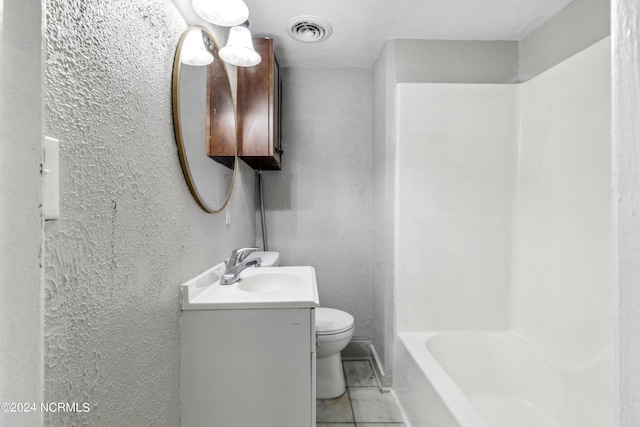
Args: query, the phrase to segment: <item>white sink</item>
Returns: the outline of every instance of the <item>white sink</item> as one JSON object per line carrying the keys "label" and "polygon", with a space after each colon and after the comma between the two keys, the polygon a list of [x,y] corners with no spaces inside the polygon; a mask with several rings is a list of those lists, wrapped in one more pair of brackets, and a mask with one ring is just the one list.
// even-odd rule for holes
{"label": "white sink", "polygon": [[292,308],[315,307],[319,306],[319,302],[314,268],[309,266],[283,267],[270,267],[248,268],[241,272],[239,281],[230,285],[220,285],[220,279],[226,267],[221,263],[181,285],[183,310],[263,308]]}
{"label": "white sink", "polygon": [[250,292],[266,293],[275,292],[295,292],[298,288],[304,284],[304,280],[302,276],[288,272],[272,271],[268,272],[258,269],[255,273],[246,277],[242,277],[238,283],[238,287],[241,291]]}

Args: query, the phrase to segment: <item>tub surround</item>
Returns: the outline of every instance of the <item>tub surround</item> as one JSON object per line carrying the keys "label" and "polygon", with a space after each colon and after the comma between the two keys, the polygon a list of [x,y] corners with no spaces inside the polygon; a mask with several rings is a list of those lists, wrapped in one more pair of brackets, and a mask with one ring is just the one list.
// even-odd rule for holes
{"label": "tub surround", "polygon": [[590,357],[609,345],[613,338],[612,269],[611,157],[611,113],[610,38],[606,38],[524,84],[520,88],[520,135],[513,243],[514,253],[511,326],[525,336],[551,353],[564,358],[578,360]]}
{"label": "tub surround", "polygon": [[[610,39],[604,39],[526,83],[515,85],[402,84],[398,86],[397,253],[397,359],[395,367],[397,393],[412,423],[422,426],[472,426],[459,418],[473,417],[469,402],[492,427],[513,425],[514,414],[523,413],[522,425],[575,426],[613,426],[613,365],[611,201]],[[482,369],[474,370],[476,358],[480,366],[502,366],[504,371],[494,372],[491,380],[482,378]],[[451,402],[445,383],[454,383],[457,396]],[[417,401],[425,396],[431,411],[423,411]],[[426,382],[408,380],[420,372]],[[456,362],[463,355],[468,358],[466,366]],[[450,331],[433,338],[429,332]],[[428,256],[420,261],[416,248]],[[536,389],[544,390],[549,396],[536,395]]]}
{"label": "tub surround", "polygon": [[397,91],[398,107],[397,181],[396,204],[396,234],[397,332],[449,329],[505,329],[509,322],[509,283],[512,259],[510,226],[514,193],[518,124],[517,86],[489,84],[400,84]]}
{"label": "tub surround", "polygon": [[397,83],[516,83],[528,80],[607,36],[609,32],[609,0],[575,0],[553,18],[519,42],[496,42],[424,40],[391,40],[386,42],[373,67],[373,117],[372,134],[373,231],[373,344],[380,358],[385,384],[390,385],[393,377],[394,295],[394,248],[395,244],[394,227],[395,222],[393,206],[395,183],[395,88]]}

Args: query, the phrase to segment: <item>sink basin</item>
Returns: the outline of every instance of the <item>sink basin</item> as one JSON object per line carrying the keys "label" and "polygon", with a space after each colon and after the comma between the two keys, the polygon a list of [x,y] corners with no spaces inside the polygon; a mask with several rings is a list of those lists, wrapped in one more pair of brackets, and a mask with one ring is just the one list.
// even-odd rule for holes
{"label": "sink basin", "polygon": [[225,267],[224,263],[220,263],[194,278],[181,285],[182,310],[235,309],[277,308],[306,308],[319,306],[319,301],[314,267],[309,266],[271,267],[248,268],[240,273],[238,282],[228,285],[220,285],[220,279],[224,273]]}
{"label": "sink basin", "polygon": [[238,284],[239,289],[246,292],[257,292],[261,293],[278,292],[284,292],[291,291],[303,284],[303,278],[299,275],[289,273],[269,272],[268,273],[256,274],[243,278],[241,274]]}

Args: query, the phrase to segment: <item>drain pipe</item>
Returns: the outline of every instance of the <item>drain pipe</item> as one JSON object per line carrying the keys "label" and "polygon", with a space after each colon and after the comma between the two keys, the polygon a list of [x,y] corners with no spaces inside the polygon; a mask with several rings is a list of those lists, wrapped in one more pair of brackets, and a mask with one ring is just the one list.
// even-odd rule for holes
{"label": "drain pipe", "polygon": [[266,224],[265,220],[264,201],[263,193],[262,172],[261,170],[256,170],[257,177],[258,181],[258,187],[260,207],[262,232],[263,248],[264,251],[268,251],[267,234]]}

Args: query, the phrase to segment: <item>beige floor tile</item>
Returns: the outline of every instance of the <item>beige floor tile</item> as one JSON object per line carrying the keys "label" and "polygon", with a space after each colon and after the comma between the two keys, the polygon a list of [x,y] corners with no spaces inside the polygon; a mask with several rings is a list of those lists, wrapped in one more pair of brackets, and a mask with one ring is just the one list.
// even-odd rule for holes
{"label": "beige floor tile", "polygon": [[374,375],[372,367],[369,361],[363,361],[347,361],[343,362],[344,369],[346,376],[347,384],[349,387],[370,386],[376,386],[378,385]]}
{"label": "beige floor tile", "polygon": [[349,396],[349,392],[348,390],[341,396],[334,399],[322,399],[316,400],[316,419],[317,423],[354,423],[354,415],[351,406]]}
{"label": "beige floor tile", "polygon": [[349,389],[353,412],[356,423],[400,423],[403,421],[399,404],[392,393],[381,393],[377,387],[354,387]]}

